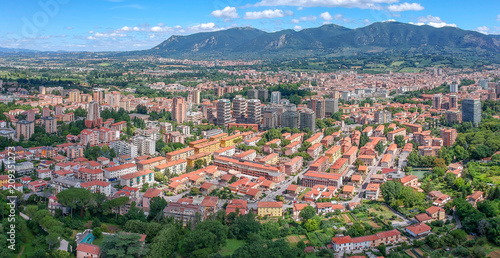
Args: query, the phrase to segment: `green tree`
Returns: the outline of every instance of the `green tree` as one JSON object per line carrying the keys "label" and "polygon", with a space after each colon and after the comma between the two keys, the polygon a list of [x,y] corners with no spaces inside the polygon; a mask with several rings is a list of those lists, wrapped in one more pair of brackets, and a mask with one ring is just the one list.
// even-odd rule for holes
{"label": "green tree", "polygon": [[311,206],[307,205],[299,214],[299,217],[301,217],[303,221],[306,221],[313,218],[316,214],[316,209]]}
{"label": "green tree", "polygon": [[383,196],[386,203],[390,204],[390,203],[398,198],[400,194],[402,187],[401,183],[400,182],[392,181],[387,181],[381,185],[381,191]]}
{"label": "green tree", "polygon": [[139,234],[131,233],[132,234],[122,233],[118,233],[113,235],[105,235],[104,239],[101,246],[102,257],[140,257],[145,255],[148,251],[147,245],[139,241],[141,237]]}

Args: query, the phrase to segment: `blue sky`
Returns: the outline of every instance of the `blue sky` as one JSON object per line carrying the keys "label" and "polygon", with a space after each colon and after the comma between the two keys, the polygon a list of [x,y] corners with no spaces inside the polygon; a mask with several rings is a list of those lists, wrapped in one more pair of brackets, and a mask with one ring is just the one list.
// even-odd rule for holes
{"label": "blue sky", "polygon": [[0,47],[45,50],[91,51],[114,51],[148,49],[160,43],[171,35],[181,35],[222,29],[239,26],[250,26],[267,31],[275,31],[285,29],[300,29],[320,26],[326,23],[332,23],[351,28],[361,27],[372,23],[393,20],[408,23],[436,26],[456,26],[460,28],[490,34],[500,34],[500,0],[494,0],[353,0],[186,0],[182,1],[162,0],[2,0],[0,12]]}

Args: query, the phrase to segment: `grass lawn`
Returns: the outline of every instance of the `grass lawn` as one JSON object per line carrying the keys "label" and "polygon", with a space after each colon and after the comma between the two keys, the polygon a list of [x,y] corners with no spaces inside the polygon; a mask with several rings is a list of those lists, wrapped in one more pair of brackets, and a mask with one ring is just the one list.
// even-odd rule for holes
{"label": "grass lawn", "polygon": [[104,237],[104,235],[103,235],[99,238],[97,238],[93,240],[92,244],[100,246],[102,244]]}
{"label": "grass lawn", "polygon": [[415,170],[411,172],[411,174],[417,176],[419,180],[423,179],[425,174],[426,173],[429,171],[421,171]]}
{"label": "grass lawn", "polygon": [[229,239],[226,241],[226,245],[218,252],[223,256],[232,255],[237,249],[245,244],[245,241],[243,240]]}

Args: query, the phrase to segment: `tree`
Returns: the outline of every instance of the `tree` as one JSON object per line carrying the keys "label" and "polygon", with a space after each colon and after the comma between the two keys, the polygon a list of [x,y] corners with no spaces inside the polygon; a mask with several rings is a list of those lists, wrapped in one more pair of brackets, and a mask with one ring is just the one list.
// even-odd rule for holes
{"label": "tree", "polygon": [[404,137],[405,136],[400,135],[396,135],[398,136],[395,136],[394,140],[395,144],[399,145],[398,146],[398,148],[403,148],[405,144]]}
{"label": "tree", "polygon": [[92,233],[96,238],[100,238],[102,235],[102,231],[100,227],[95,227],[94,229],[93,227]]}
{"label": "tree", "polygon": [[184,239],[182,246],[184,250],[188,253],[193,253],[194,251],[206,249],[212,252],[216,252],[226,243],[228,231],[228,228],[224,226],[218,221],[211,221],[207,220],[197,224],[195,230],[191,231]]}
{"label": "tree", "polygon": [[150,252],[148,253],[147,257],[153,258],[160,257],[171,257],[177,249],[177,244],[179,241],[179,235],[177,230],[174,225],[170,224],[165,226],[165,228],[161,230],[157,236],[153,238],[150,248]]}
{"label": "tree", "polygon": [[83,217],[83,209],[89,205],[92,199],[92,193],[86,189],[82,188],[70,188],[65,190],[64,190],[57,194],[57,198],[62,205],[70,208],[71,214],[71,218],[73,214],[73,210],[79,208],[81,209],[81,217]]}
{"label": "tree", "polygon": [[380,155],[384,150],[384,143],[383,145],[382,141],[378,141],[378,142],[375,147],[375,149],[378,153]]}
{"label": "tree", "polygon": [[51,233],[47,235],[46,239],[47,243],[49,246],[49,250],[56,247],[56,244],[59,244],[59,235],[58,235],[54,233]]}
{"label": "tree", "polygon": [[401,191],[402,187],[401,183],[400,182],[392,181],[387,181],[381,185],[381,191],[384,198],[385,202],[389,204],[396,199],[397,199]]}
{"label": "tree", "polygon": [[301,217],[303,221],[306,221],[313,218],[316,214],[316,209],[311,206],[307,205],[299,214],[299,217]]}
{"label": "tree", "polygon": [[304,228],[309,231],[313,231],[318,229],[319,225],[319,224],[316,220],[312,219],[308,219],[304,224]]}
{"label": "tree", "polygon": [[150,220],[154,219],[159,220],[163,214],[163,211],[164,209],[168,204],[165,199],[164,199],[160,197],[155,197],[151,199],[150,204],[150,209],[148,217]]}
{"label": "tree", "polygon": [[147,245],[139,241],[141,237],[139,234],[133,233],[129,234],[121,232],[113,235],[107,235],[105,236],[101,246],[102,257],[140,257],[145,255],[148,251]]}

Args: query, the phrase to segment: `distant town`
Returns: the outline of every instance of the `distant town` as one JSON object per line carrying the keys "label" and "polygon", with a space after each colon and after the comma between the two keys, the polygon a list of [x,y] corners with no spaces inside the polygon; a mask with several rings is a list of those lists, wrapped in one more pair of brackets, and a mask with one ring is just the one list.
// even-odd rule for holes
{"label": "distant town", "polygon": [[[497,257],[500,243],[499,203],[500,163],[500,67],[467,68],[428,67],[413,71],[365,73],[354,68],[329,72],[299,71],[274,71],[256,68],[264,61],[200,61],[160,59],[154,61],[165,68],[120,68],[113,72],[116,62],[101,59],[104,65],[90,69],[19,62],[0,67],[0,144],[2,201],[14,205],[1,208],[4,221],[13,213],[17,234],[3,234],[1,257],[181,257],[269,257],[276,253],[280,257]],[[125,63],[143,62],[132,58]]]}

